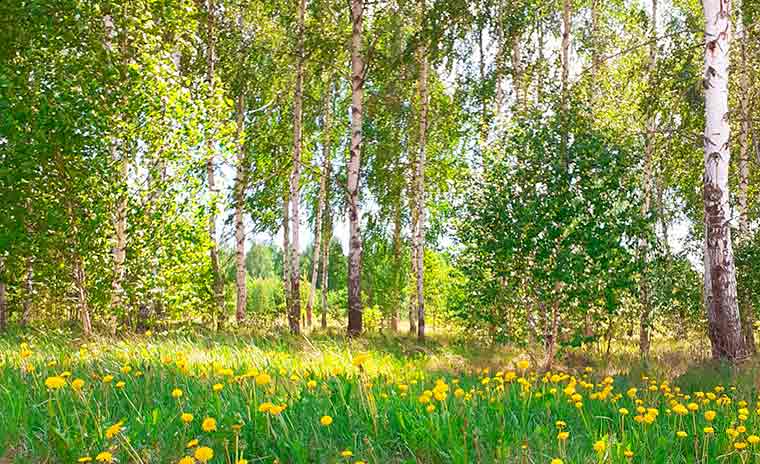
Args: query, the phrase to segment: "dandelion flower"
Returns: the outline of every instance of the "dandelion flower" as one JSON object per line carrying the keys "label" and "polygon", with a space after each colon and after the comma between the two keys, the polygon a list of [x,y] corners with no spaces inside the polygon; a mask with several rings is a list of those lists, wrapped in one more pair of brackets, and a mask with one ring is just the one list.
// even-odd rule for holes
{"label": "dandelion flower", "polygon": [[210,417],[208,417],[203,420],[202,425],[202,430],[206,432],[210,432],[218,430],[217,429],[217,423],[215,419]]}
{"label": "dandelion flower", "polygon": [[704,416],[707,421],[710,422],[714,420],[717,414],[714,410],[707,410],[709,411],[705,411]]}
{"label": "dandelion flower", "polygon": [[597,440],[593,445],[593,449],[596,453],[601,454],[605,452],[606,448],[606,441],[602,440]]}
{"label": "dandelion flower", "polygon": [[195,464],[195,460],[191,457],[189,456],[185,456],[179,460],[177,464]]}
{"label": "dandelion flower", "polygon": [[85,384],[85,381],[81,379],[77,378],[72,381],[71,386],[73,390],[78,392],[81,391]]}
{"label": "dandelion flower", "polygon": [[218,393],[219,391],[220,393],[223,388],[223,384],[219,383],[215,383],[212,388],[214,392]]}
{"label": "dandelion flower", "polygon": [[687,432],[683,431],[677,431],[676,434],[678,438],[682,438],[682,439],[687,437],[688,436]]}
{"label": "dandelion flower", "polygon": [[56,390],[62,388],[66,382],[64,378],[59,376],[54,376],[52,377],[48,377],[45,381],[45,385],[48,389],[52,390]]}
{"label": "dandelion flower", "polygon": [[178,388],[174,388],[171,393],[171,395],[174,399],[178,399],[182,397],[183,396],[183,392],[182,390]]}
{"label": "dandelion flower", "polygon": [[113,424],[107,428],[105,434],[107,439],[112,439],[121,432],[123,423],[124,422],[120,421],[114,424]]}
{"label": "dandelion flower", "polygon": [[269,384],[271,381],[271,377],[266,373],[259,373],[255,378],[255,383],[258,385],[263,386]]}
{"label": "dandelion flower", "polygon": [[88,463],[93,461],[92,457],[88,456],[82,456],[84,457],[80,457],[77,461],[79,463]]}
{"label": "dandelion flower", "polygon": [[98,454],[95,459],[98,462],[108,463],[112,463],[113,461],[113,457],[111,453],[106,451],[103,451]]}
{"label": "dandelion flower", "polygon": [[199,444],[199,440],[197,439],[192,439],[187,443],[186,448],[192,448],[198,445]]}
{"label": "dandelion flower", "polygon": [[325,415],[321,417],[320,422],[322,426],[328,426],[332,424],[333,423],[333,419],[332,417],[328,415]]}
{"label": "dandelion flower", "polygon": [[555,458],[551,460],[550,464],[563,464],[563,460],[559,458]]}
{"label": "dandelion flower", "polygon": [[194,417],[192,414],[188,413],[182,413],[180,417],[183,423],[188,424],[192,422],[194,418]]}
{"label": "dandelion flower", "polygon": [[352,451],[348,450],[345,450],[341,452],[340,455],[345,458],[349,458],[353,456],[353,455]]}
{"label": "dandelion flower", "polygon": [[212,449],[204,446],[205,447],[200,447],[195,451],[194,456],[196,459],[202,463],[206,463],[213,458],[214,453]]}
{"label": "dandelion flower", "polygon": [[734,448],[739,451],[743,450],[747,447],[747,443],[745,442],[735,442],[734,444]]}
{"label": "dandelion flower", "polygon": [[749,435],[747,438],[747,442],[753,445],[758,445],[756,444],[760,443],[760,436],[754,435]]}

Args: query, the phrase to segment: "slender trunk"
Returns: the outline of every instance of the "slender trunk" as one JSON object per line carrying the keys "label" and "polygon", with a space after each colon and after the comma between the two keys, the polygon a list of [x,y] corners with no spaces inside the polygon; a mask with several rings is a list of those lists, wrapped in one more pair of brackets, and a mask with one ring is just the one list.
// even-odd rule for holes
{"label": "slender trunk", "polygon": [[291,287],[290,282],[291,278],[290,267],[291,262],[290,257],[291,252],[290,245],[290,209],[289,192],[286,191],[283,198],[283,274],[283,282],[286,305],[286,313],[290,319],[291,291]]}
{"label": "slender trunk", "polygon": [[[417,332],[418,339],[423,340],[425,336],[425,313],[424,290],[424,244],[425,222],[425,196],[424,175],[427,139],[428,117],[428,61],[426,48],[423,44],[419,49],[420,73],[418,87],[420,103],[419,150],[416,166],[416,187],[415,192],[416,196],[417,222],[414,239],[416,249],[417,271],[415,278],[416,284],[418,319]],[[424,29],[425,5],[425,0],[420,0],[420,7],[421,21]]]}
{"label": "slender trunk", "polygon": [[74,253],[73,259],[74,265],[73,276],[76,290],[80,321],[84,335],[88,336],[92,335],[92,325],[90,317],[86,284],[86,277],[83,259],[79,253]]}
{"label": "slender trunk", "polygon": [[[486,74],[485,62],[484,25],[480,24],[478,35],[479,59],[480,89],[481,110],[480,119],[480,134],[479,145],[481,153],[481,157],[484,157],[488,136],[488,113],[487,100],[485,96]],[[482,162],[485,170],[486,162],[483,158]]]}
{"label": "slender trunk", "polygon": [[7,308],[6,289],[5,266],[5,257],[0,256],[0,331],[5,331],[7,324]]}
{"label": "slender trunk", "polygon": [[[211,130],[206,126],[206,142],[207,160],[206,167],[210,197],[210,214],[208,222],[208,230],[211,242],[210,251],[210,260],[213,280],[214,303],[217,316],[217,329],[223,327],[225,321],[224,302],[224,284],[219,266],[218,247],[216,228],[217,208],[217,197],[219,193],[215,178],[215,157]],[[214,0],[207,0],[207,64],[206,75],[209,92],[209,104],[215,99],[214,69],[215,63]],[[206,121],[208,126],[211,121]]]}
{"label": "slender trunk", "polygon": [[546,314],[545,325],[545,351],[544,370],[551,370],[556,352],[559,324],[559,298],[552,303],[550,311]]}
{"label": "slender trunk", "polygon": [[[601,0],[591,0],[591,50],[592,54],[591,59],[591,104],[592,110],[599,96],[600,88],[598,80],[598,74],[600,63],[601,50],[599,36],[599,4]],[[652,0],[656,3],[657,0]]]}
{"label": "slender trunk", "polygon": [[513,85],[514,88],[516,104],[518,108],[525,110],[527,105],[527,99],[525,93],[523,90],[523,70],[520,43],[520,34],[516,33],[512,33],[511,42],[511,53]]}
{"label": "slender trunk", "polygon": [[300,284],[300,265],[299,261],[300,255],[299,251],[300,243],[300,184],[302,137],[303,74],[304,52],[304,30],[305,0],[299,0],[297,15],[297,38],[296,76],[294,98],[294,135],[293,164],[290,182],[291,214],[291,232],[292,236],[291,245],[291,306],[289,312],[289,326],[292,334],[299,334],[301,329]]}
{"label": "slender trunk", "polygon": [[[118,192],[113,218],[114,236],[112,253],[113,257],[113,271],[111,301],[111,309],[115,315],[123,304],[124,296],[123,282],[125,277],[127,210],[128,195],[126,189],[126,182],[128,175],[128,159],[126,155],[126,145],[122,140],[121,147],[124,151],[120,156],[118,152],[119,143],[116,137],[111,137],[110,144],[110,153],[113,163],[117,166],[122,191]],[[111,15],[105,15],[103,19],[105,34],[104,45],[109,52],[114,53],[115,49],[112,41],[115,36],[115,29]],[[126,67],[126,51],[122,50],[120,60],[122,65]],[[122,43],[122,49],[126,48]]]}
{"label": "slender trunk", "polygon": [[545,79],[544,67],[546,62],[544,54],[545,40],[543,24],[539,20],[538,29],[538,36],[537,40],[538,44],[538,62],[539,66],[538,75],[536,81],[536,87],[535,100],[536,104],[540,104],[543,100]]}
{"label": "slender trunk", "polygon": [[329,165],[331,161],[331,106],[332,98],[331,79],[328,79],[328,89],[325,94],[323,109],[323,136],[323,166],[320,181],[320,186],[315,228],[315,236],[313,258],[313,266],[311,278],[311,284],[307,306],[307,325],[311,328],[312,322],[312,317],[320,259],[323,209],[325,208],[326,196],[327,178],[329,170]]}
{"label": "slender trunk", "polygon": [[362,331],[361,270],[362,240],[360,228],[359,193],[360,163],[362,140],[362,106],[365,66],[362,51],[362,37],[364,6],[364,0],[351,0],[352,39],[351,46],[351,82],[352,86],[351,107],[351,140],[347,179],[349,219],[350,225],[348,268],[348,333],[352,336],[359,335]]}
{"label": "slender trunk", "polygon": [[705,26],[705,72],[704,76],[705,102],[704,162],[705,168],[704,184],[705,234],[705,300],[713,357],[733,361],[743,360],[746,356],[736,292],[736,276],[731,237],[728,176],[730,160],[729,141],[730,132],[728,106],[728,86],[731,7],[731,0],[704,0]]}
{"label": "slender trunk", "polygon": [[398,332],[399,318],[399,309],[402,303],[401,274],[402,263],[401,254],[401,194],[399,191],[399,196],[397,200],[394,217],[393,247],[394,251],[394,268],[393,272],[394,280],[394,288],[395,296],[392,310],[391,327],[394,332]]}
{"label": "slender trunk", "polygon": [[[749,122],[751,117],[749,109],[748,100],[751,93],[746,46],[750,32],[740,21],[742,29],[742,39],[740,43],[740,51],[741,69],[740,84],[741,94],[739,98],[740,108],[739,161],[739,190],[738,194],[739,218],[739,240],[746,240],[750,237],[748,206],[749,170],[749,145],[748,140],[750,129]],[[743,336],[747,354],[752,355],[757,354],[757,349],[754,336],[754,311],[749,299],[744,298],[741,302],[740,312]]]}
{"label": "slender trunk", "polygon": [[502,81],[504,74],[504,55],[506,48],[506,44],[503,24],[504,20],[503,15],[503,6],[500,0],[496,6],[497,10],[497,21],[496,30],[497,50],[495,58],[495,71],[494,116],[497,123],[497,130],[502,120],[502,111],[504,96]]}
{"label": "slender trunk", "polygon": [[[321,297],[321,325],[322,329],[327,329],[327,321],[328,303],[327,303],[329,271],[329,248],[331,237],[332,237],[331,228],[330,212],[328,207],[325,219],[323,238],[322,257],[321,256],[322,264]],[[329,170],[328,172],[328,179],[329,177]]]}
{"label": "slender trunk", "polygon": [[[416,310],[417,296],[416,285],[412,285],[410,290],[408,311],[409,327],[409,333],[413,334],[417,333],[416,317],[418,313]],[[416,247],[412,246],[411,249],[411,274],[413,277],[417,275],[417,268]],[[413,211],[412,230],[416,230],[416,215]]]}
{"label": "slender trunk", "polygon": [[19,324],[23,327],[28,325],[31,317],[33,298],[33,260],[28,257],[26,262],[27,266],[25,280],[25,292],[23,304],[23,313]]}
{"label": "slender trunk", "polygon": [[561,86],[560,115],[562,125],[560,147],[561,161],[564,172],[568,170],[568,157],[567,150],[569,134],[568,135],[569,89],[570,47],[572,25],[571,21],[572,7],[571,0],[563,0],[562,24],[561,59]]}
{"label": "slender trunk", "polygon": [[245,153],[243,135],[245,120],[244,116],[245,106],[244,93],[241,89],[237,99],[237,134],[236,132],[238,154],[235,193],[235,228],[236,250],[236,285],[237,289],[236,312],[236,319],[238,324],[242,323],[246,315],[247,299],[247,290],[245,260],[245,238],[244,215],[244,196],[247,180],[246,157]]}
{"label": "slender trunk", "polygon": [[[639,353],[642,358],[648,357],[650,346],[650,329],[651,303],[649,287],[648,264],[650,260],[649,244],[646,239],[642,239],[640,243],[641,258],[645,264],[642,272],[639,297],[641,305],[639,325]],[[647,136],[645,145],[644,162],[644,167],[642,175],[643,190],[642,215],[646,217],[651,212],[653,172],[652,166],[655,150],[656,120],[657,112],[652,109],[646,124]],[[654,79],[656,70],[657,58],[657,45],[654,39],[650,45],[648,69],[649,79]],[[657,0],[652,0],[652,15],[651,20],[652,24],[651,35],[653,40],[657,35]]]}

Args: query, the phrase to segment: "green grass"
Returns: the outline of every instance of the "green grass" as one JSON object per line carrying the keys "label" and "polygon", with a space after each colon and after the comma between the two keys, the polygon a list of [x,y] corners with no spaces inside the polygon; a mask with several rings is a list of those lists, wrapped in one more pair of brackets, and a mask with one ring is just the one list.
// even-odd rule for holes
{"label": "green grass", "polygon": [[[0,339],[0,463],[69,463],[107,451],[120,463],[175,463],[199,449],[185,447],[193,439],[214,451],[213,463],[233,463],[240,457],[251,463],[361,462],[545,463],[560,457],[566,463],[759,462],[754,445],[736,452],[734,442],[746,443],[749,435],[760,432],[754,388],[746,373],[742,376],[717,368],[700,366],[695,373],[662,365],[674,355],[658,350],[649,371],[677,375],[685,385],[728,397],[730,404],[705,403],[664,378],[642,380],[641,368],[633,365],[625,348],[616,346],[616,357],[603,367],[603,356],[566,353],[563,373],[554,378],[531,368],[524,372],[514,364],[532,357],[508,348],[495,349],[438,337],[421,346],[403,337],[372,336],[355,341],[318,335],[308,339],[274,335],[267,337],[179,333],[97,339],[86,342],[63,332],[56,334],[17,334]],[[658,410],[658,416],[650,426],[636,421],[637,398],[642,406]],[[673,405],[697,402],[699,410],[683,416],[674,413]],[[708,424],[702,413],[710,408],[717,412],[712,436],[702,432]],[[65,376],[65,386],[52,390],[44,386],[47,378]],[[259,411],[262,402],[286,407],[280,414]],[[202,431],[202,421],[209,416],[217,421],[216,431]],[[564,421],[570,438],[559,442],[557,421]],[[121,431],[109,439],[106,434],[108,427],[123,421]],[[747,419],[739,420],[740,400],[748,401]],[[272,382],[257,386],[256,376],[265,371]],[[741,424],[747,429],[733,438],[726,431]],[[437,383],[439,396],[420,401],[425,391],[433,391]],[[71,388],[74,378],[86,381],[80,393]],[[184,424],[179,416],[184,412],[194,416],[192,423]],[[606,445],[603,453],[594,452],[593,445],[600,440]],[[328,427],[319,422],[326,414],[334,420]],[[639,388],[635,398],[626,394],[630,387]],[[587,363],[596,367],[589,375],[584,368]],[[713,387],[720,384],[726,391],[716,393]],[[687,438],[677,438],[677,431],[687,432]],[[183,393],[178,399],[172,396],[176,388]],[[618,409],[627,408],[630,414],[622,416]],[[28,343],[29,353],[23,353],[22,343]],[[635,454],[630,460],[624,453],[627,449]],[[567,387],[576,378],[574,393]],[[353,457],[340,456],[347,449]]]}

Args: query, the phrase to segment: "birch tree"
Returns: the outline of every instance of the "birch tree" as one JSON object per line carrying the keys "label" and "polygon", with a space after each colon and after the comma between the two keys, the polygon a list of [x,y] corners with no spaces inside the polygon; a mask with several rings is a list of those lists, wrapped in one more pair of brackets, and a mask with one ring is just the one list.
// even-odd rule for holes
{"label": "birch tree", "polygon": [[705,95],[704,171],[704,189],[703,193],[705,225],[704,267],[704,293],[708,324],[708,332],[712,347],[713,358],[734,361],[742,360],[746,354],[741,328],[741,323],[736,290],[736,276],[731,237],[728,175],[730,158],[729,143],[730,132],[728,104],[729,55],[731,36],[731,0],[703,0],[705,20],[705,56],[703,80]]}
{"label": "birch tree", "polygon": [[352,336],[358,336],[363,330],[362,318],[363,314],[361,292],[361,268],[362,240],[360,226],[359,196],[362,142],[362,110],[365,75],[365,63],[362,48],[363,19],[365,6],[364,0],[351,0],[350,7],[350,14],[352,25],[351,48],[351,128],[350,155],[348,165],[347,186],[349,230],[348,283],[348,333]]}
{"label": "birch tree", "polygon": [[[211,128],[206,126],[205,141],[207,158],[206,165],[206,171],[210,201],[210,212],[208,222],[208,231],[210,239],[210,248],[209,253],[212,275],[214,304],[216,311],[217,328],[224,326],[224,283],[220,268],[216,225],[217,213],[217,198],[219,191],[216,184],[215,169],[215,151]],[[215,16],[215,7],[214,0],[207,0],[206,7],[207,11],[206,32],[206,77],[210,100],[215,99],[215,32],[214,28]],[[210,116],[207,125],[211,124]]]}
{"label": "birch tree", "polygon": [[[418,50],[418,58],[420,69],[418,87],[420,111],[419,120],[419,143],[415,177],[416,184],[415,188],[416,228],[413,233],[413,245],[415,249],[416,271],[415,280],[417,304],[417,336],[421,341],[425,336],[425,312],[424,289],[424,241],[425,219],[425,187],[424,178],[428,122],[428,62],[427,49],[423,40]],[[426,8],[424,0],[419,1],[421,30],[424,34]]]}
{"label": "birch tree", "polygon": [[[322,223],[323,213],[326,203],[326,195],[328,175],[330,169],[332,145],[331,143],[332,109],[332,92],[331,79],[328,79],[328,85],[324,95],[323,108],[323,163],[322,170],[320,174],[320,184],[318,198],[318,202],[315,226],[315,235],[312,265],[311,284],[307,305],[307,326],[311,327],[312,323],[313,308],[321,254],[322,231],[323,227]],[[326,272],[326,268],[323,268],[323,272]]]}
{"label": "birch tree", "polygon": [[299,251],[300,241],[300,188],[303,109],[303,78],[304,56],[304,20],[306,5],[305,0],[299,0],[297,14],[297,28],[296,73],[294,97],[294,140],[292,173],[290,178],[291,222],[291,231],[292,237],[290,245],[291,249],[290,256],[291,261],[290,268],[291,275],[290,280],[290,297],[289,322],[291,334],[300,334],[301,309],[300,304],[300,266],[299,261],[300,255]]}

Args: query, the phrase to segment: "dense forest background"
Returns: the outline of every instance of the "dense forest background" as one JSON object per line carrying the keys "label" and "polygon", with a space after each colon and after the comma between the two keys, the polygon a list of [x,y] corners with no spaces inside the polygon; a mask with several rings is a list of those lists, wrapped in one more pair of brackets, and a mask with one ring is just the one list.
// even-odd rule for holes
{"label": "dense forest background", "polygon": [[[714,349],[731,312],[712,318],[703,280],[707,217],[705,107],[715,76],[726,79],[730,141],[720,148],[730,152],[729,248],[735,256],[735,295],[746,352],[754,352],[753,326],[760,303],[760,5],[754,2],[675,0],[430,0],[426,1],[132,0],[125,2],[74,0],[5,0],[0,13],[0,326],[73,327],[117,333],[195,324],[222,329],[236,323],[262,329],[281,325],[296,333],[310,327],[347,326],[352,335],[367,330],[410,330],[422,338],[431,326],[496,341],[543,344],[550,360],[559,347],[631,336],[646,355],[653,335],[709,334],[716,356],[736,358],[738,351]],[[705,58],[725,51],[731,73],[716,73]],[[710,2],[719,6],[714,21],[705,16]],[[713,38],[709,28],[719,23],[727,28]]]}

